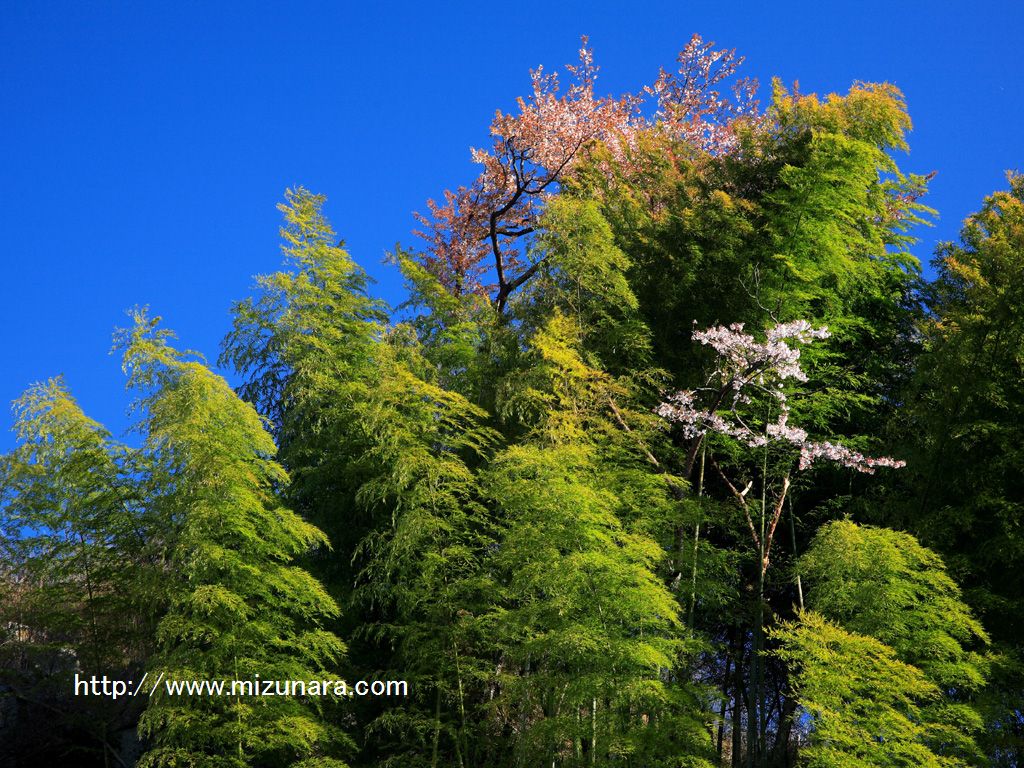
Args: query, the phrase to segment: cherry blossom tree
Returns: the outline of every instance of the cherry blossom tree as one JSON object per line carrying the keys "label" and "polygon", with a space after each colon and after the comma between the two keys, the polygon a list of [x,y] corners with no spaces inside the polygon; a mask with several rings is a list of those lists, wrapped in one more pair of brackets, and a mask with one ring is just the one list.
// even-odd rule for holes
{"label": "cherry blossom tree", "polygon": [[[788,382],[807,382],[808,378],[800,365],[801,345],[831,336],[826,327],[813,328],[805,319],[775,325],[766,331],[764,342],[743,331],[743,324],[721,325],[693,332],[693,340],[714,349],[718,356],[715,366],[703,386],[693,390],[682,390],[669,394],[656,410],[659,415],[682,428],[682,435],[691,442],[687,458],[687,476],[698,450],[709,433],[726,436],[751,449],[761,449],[779,446],[793,449],[795,470],[807,470],[819,459],[872,475],[878,467],[901,468],[906,463],[889,457],[869,457],[840,443],[826,440],[812,440],[806,430],[790,423],[791,407],[786,389]],[[755,528],[748,501],[752,481],[741,491],[712,457],[712,465],[744,511],[755,544],[761,554],[761,572],[767,571],[772,540],[790,487],[793,466],[786,468],[765,529],[763,519],[760,533]],[[774,419],[753,420],[759,411],[774,414]],[[768,407],[752,407],[756,401]]]}
{"label": "cherry blossom tree", "polygon": [[[490,295],[498,312],[503,311],[511,294],[538,272],[544,255],[530,253],[529,242],[547,198],[554,193],[589,144],[601,141],[608,149],[612,162],[625,163],[640,131],[667,132],[705,152],[716,154],[735,150],[735,121],[756,117],[755,81],[737,78],[731,98],[722,94],[743,60],[731,50],[716,50],[696,34],[679,55],[677,72],[661,71],[653,86],[618,97],[594,95],[598,70],[586,37],[582,39],[578,64],[567,67],[571,85],[563,92],[557,73],[546,73],[541,66],[531,71],[532,91],[529,99],[517,99],[518,113],[497,112],[489,130],[494,141],[489,149],[472,149],[472,159],[482,167],[479,176],[468,186],[445,190],[442,201],[427,200],[428,214],[415,214],[423,229],[415,232],[429,243],[421,261],[456,296],[470,291]],[[658,109],[648,118],[641,109],[646,96],[654,97]]]}
{"label": "cherry blossom tree", "polygon": [[[732,78],[744,59],[737,56],[735,50],[714,50],[714,42],[707,42],[695,34],[677,57],[678,68],[676,72],[661,71],[653,86],[644,88],[646,93],[655,97],[659,108],[653,118],[660,128],[707,152],[715,154],[735,150],[737,145],[735,126],[739,119],[757,119],[758,105],[754,98],[758,85],[756,80],[749,78]],[[719,88],[729,88],[731,98],[721,92]]]}
{"label": "cherry blossom tree", "polygon": [[[816,461],[824,460],[865,473],[874,473],[878,467],[902,468],[906,463],[887,457],[869,457],[838,442],[811,439],[806,429],[790,423],[792,385],[809,381],[800,363],[801,346],[830,336],[827,327],[814,327],[804,319],[770,326],[761,341],[744,331],[744,325],[717,326],[693,332],[693,339],[717,352],[716,362],[704,385],[693,390],[681,390],[668,395],[655,411],[665,419],[679,426],[690,444],[686,461],[686,476],[692,472],[695,456],[709,434],[717,435],[760,454],[761,491],[759,504],[749,498],[755,481],[735,482],[709,452],[710,463],[742,510],[758,556],[757,597],[754,606],[752,672],[753,691],[747,723],[747,745],[763,767],[767,758],[767,714],[763,694],[765,682],[764,637],[765,584],[772,544],[790,489],[793,472],[809,469]],[[769,480],[769,452],[780,454],[781,480],[776,486]],[[802,586],[796,577],[801,611],[803,607]]]}

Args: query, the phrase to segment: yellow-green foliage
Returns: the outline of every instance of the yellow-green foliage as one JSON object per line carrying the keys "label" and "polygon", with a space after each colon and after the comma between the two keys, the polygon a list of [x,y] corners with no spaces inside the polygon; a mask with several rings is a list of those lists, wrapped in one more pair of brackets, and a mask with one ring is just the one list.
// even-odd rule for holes
{"label": "yellow-green foliage", "polygon": [[[130,385],[140,390],[141,425],[161,494],[154,500],[164,517],[174,521],[176,529],[171,555],[170,607],[158,628],[159,651],[148,665],[150,674],[180,680],[252,679],[303,680],[337,677],[345,645],[322,627],[339,609],[318,581],[294,562],[295,558],[329,542],[321,531],[282,505],[276,493],[289,480],[283,468],[272,459],[276,447],[256,409],[239,399],[224,379],[168,346],[171,335],[143,312],[134,313],[135,324],[119,336]],[[290,697],[256,700],[214,696],[172,697],[157,688],[139,726],[152,743],[141,764],[152,767],[189,765],[208,766],[286,765],[314,756],[331,765],[342,766],[335,758],[349,741],[340,729],[323,717],[322,704]]]}
{"label": "yellow-green foliage", "polygon": [[963,692],[976,691],[983,685],[985,661],[969,647],[988,641],[985,632],[963,602],[959,589],[947,573],[940,558],[907,534],[881,528],[856,525],[848,521],[836,521],[821,527],[799,567],[809,583],[808,605],[850,630],[876,638],[893,648],[904,661],[919,666],[935,684]]}
{"label": "yellow-green foliage", "polygon": [[886,529],[855,525],[848,521],[836,521],[822,526],[799,566],[809,585],[808,605],[849,631],[883,642],[894,658],[914,667],[942,696],[936,695],[920,706],[919,720],[928,727],[923,738],[939,755],[958,756],[970,764],[981,759],[973,740],[983,721],[975,707],[977,695],[985,685],[989,662],[976,648],[989,641],[983,629],[962,600],[959,589],[947,574],[940,558],[910,535]]}
{"label": "yellow-green foliage", "polygon": [[895,651],[874,638],[849,632],[814,612],[805,612],[796,621],[776,629],[771,636],[782,646],[775,654],[792,667],[794,694],[809,720],[804,724],[810,744],[801,750],[801,763],[811,768],[881,768],[887,766],[954,767],[968,765],[957,758],[940,756],[928,748],[929,727],[923,720],[922,708],[939,697],[939,690],[920,670],[899,660]]}

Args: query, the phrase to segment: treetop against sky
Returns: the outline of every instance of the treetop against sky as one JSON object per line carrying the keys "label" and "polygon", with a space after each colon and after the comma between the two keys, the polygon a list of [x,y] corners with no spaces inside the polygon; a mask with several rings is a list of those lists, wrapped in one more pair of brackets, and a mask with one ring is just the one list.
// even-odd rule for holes
{"label": "treetop against sky", "polygon": [[[173,766],[689,768],[1020,767],[1024,736],[1024,549],[1020,446],[1024,444],[1024,176],[1011,170],[1020,162],[1017,11],[921,15],[913,10],[646,6],[631,16],[610,7],[346,8],[87,9],[21,6],[3,20],[7,206],[7,367],[18,446],[0,453],[0,705],[0,764]],[[109,680],[400,680],[409,686],[401,701],[196,696],[78,697],[70,672]]]}
{"label": "treetop against sky", "polygon": [[[904,92],[914,124],[905,171],[937,174],[923,202],[940,211],[933,229],[918,228],[915,254],[926,263],[936,242],[955,238],[962,219],[1019,164],[1023,95],[1019,76],[1022,54],[1015,38],[1024,21],[1023,7],[1010,1],[953,9],[867,3],[856,12],[820,3],[748,6],[655,2],[627,15],[614,3],[520,4],[516,13],[530,33],[515,33],[503,9],[456,3],[437,8],[403,2],[386,7],[308,3],[282,8],[234,4],[185,11],[170,5],[139,8],[26,3],[9,10],[0,24],[0,88],[6,109],[2,123],[6,290],[0,317],[8,359],[0,386],[0,401],[10,402],[31,383],[62,372],[89,412],[118,432],[126,424],[118,365],[94,365],[127,307],[145,303],[166,316],[187,344],[212,354],[227,325],[230,302],[246,293],[255,274],[270,272],[278,265],[276,205],[286,188],[301,184],[329,196],[327,210],[357,261],[379,282],[374,292],[395,304],[402,299],[400,275],[382,259],[397,243],[422,248],[413,214],[476,176],[469,148],[489,146],[488,128],[496,109],[512,114],[517,97],[531,94],[530,69],[553,73],[576,59],[580,35],[588,34],[600,72],[593,92],[599,97],[637,92],[656,83],[660,67],[672,72],[674,58],[695,32],[744,58],[739,74],[760,80],[762,106],[773,75],[805,92],[845,92],[854,81],[892,82]],[[13,435],[3,434],[0,447],[13,445]]]}

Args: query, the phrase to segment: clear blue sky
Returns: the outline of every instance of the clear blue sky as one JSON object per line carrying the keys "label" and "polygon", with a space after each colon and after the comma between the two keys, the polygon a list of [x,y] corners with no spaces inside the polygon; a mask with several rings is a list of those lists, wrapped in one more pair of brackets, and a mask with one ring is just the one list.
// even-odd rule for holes
{"label": "clear blue sky", "polygon": [[[774,74],[811,92],[845,91],[854,80],[892,81],[905,91],[915,126],[905,170],[940,172],[926,201],[942,213],[937,227],[922,232],[917,254],[926,262],[937,240],[955,238],[961,221],[990,191],[1004,186],[1004,170],[1024,167],[1024,1],[981,2],[645,2],[627,12],[625,2],[513,2],[390,3],[8,2],[0,15],[0,197],[4,243],[0,309],[0,403],[7,403],[34,381],[62,372],[89,414],[121,432],[127,399],[117,359],[107,355],[112,330],[132,304],[149,304],[191,346],[215,359],[232,301],[245,295],[255,273],[272,271],[279,263],[276,205],[286,187],[301,184],[329,196],[328,213],[357,260],[378,280],[378,294],[396,301],[401,286],[381,258],[397,241],[412,243],[412,212],[443,189],[473,177],[468,147],[485,144],[490,117],[529,89],[528,69],[542,63],[549,69],[573,61],[581,33],[589,35],[602,71],[598,89],[619,93],[651,81],[695,31],[748,57],[744,70],[766,82]],[[1,410],[0,449],[13,445],[6,410]]]}

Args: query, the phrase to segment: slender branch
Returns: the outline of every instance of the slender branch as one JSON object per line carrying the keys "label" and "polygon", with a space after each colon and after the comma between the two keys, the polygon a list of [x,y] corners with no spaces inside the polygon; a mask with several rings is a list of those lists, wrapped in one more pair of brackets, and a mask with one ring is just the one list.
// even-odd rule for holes
{"label": "slender branch", "polygon": [[784,504],[790,485],[790,477],[788,471],[783,480],[782,488],[773,510],[771,521],[766,536],[766,543],[764,555],[762,563],[762,570],[766,572],[769,561],[769,556],[774,534],[782,513]]}
{"label": "slender branch", "polygon": [[[705,436],[702,434],[694,440],[687,454],[684,466],[684,476],[687,480],[692,473],[696,460],[697,455]],[[715,399],[707,410],[711,414],[720,406],[732,384],[726,384],[721,387],[716,394]]]}
{"label": "slender branch", "polygon": [[[609,397],[608,402],[616,421],[625,432],[635,437],[638,446],[644,455],[647,461],[663,473],[665,472],[664,468],[658,460],[644,443],[634,432],[628,424],[613,399]],[[667,476],[666,481],[674,497],[678,500],[682,499],[685,494],[685,488],[670,476]]]}
{"label": "slender branch", "polygon": [[520,275],[500,289],[497,298],[497,304],[499,313],[503,310],[509,295],[537,272],[540,267],[545,261],[547,257],[541,257]]}
{"label": "slender branch", "polygon": [[516,230],[512,230],[500,228],[496,231],[500,235],[510,237],[517,237],[529,234],[535,231],[535,228],[531,226]]}
{"label": "slender branch", "polygon": [[761,541],[755,527],[749,511],[749,506],[746,499],[747,494],[753,486],[753,482],[749,481],[743,491],[739,491],[736,487],[725,474],[712,455],[709,460],[719,476],[727,486],[742,508],[750,531],[756,546],[760,552],[761,545]]}
{"label": "slender branch", "polygon": [[[543,181],[538,182],[535,175],[526,173],[525,164],[530,156],[529,150],[516,151],[511,140],[506,141],[505,153],[515,181],[515,190],[506,202],[491,212],[489,216],[488,238],[495,261],[495,268],[498,281],[498,291],[495,301],[499,314],[503,312],[509,295],[536,273],[545,258],[540,259],[511,281],[506,281],[505,266],[499,242],[499,235],[517,237],[534,232],[534,226],[525,226],[518,230],[509,230],[499,224],[502,218],[513,209],[524,195],[535,196],[542,194],[549,186],[559,180],[566,167],[579,152],[584,144],[585,137],[581,137],[568,153],[558,167],[546,174]],[[507,179],[507,172],[502,164],[503,172]]]}

